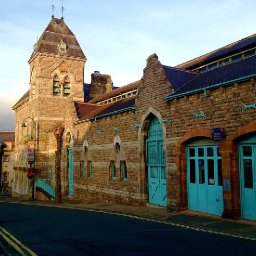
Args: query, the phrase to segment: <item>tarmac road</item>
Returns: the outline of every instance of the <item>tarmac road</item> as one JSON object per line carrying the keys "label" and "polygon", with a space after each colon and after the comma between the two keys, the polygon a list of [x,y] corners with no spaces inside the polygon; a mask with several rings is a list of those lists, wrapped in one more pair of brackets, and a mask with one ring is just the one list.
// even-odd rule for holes
{"label": "tarmac road", "polygon": [[251,255],[256,256],[256,242],[254,241],[186,229],[162,223],[125,216],[93,211],[49,207],[8,203],[1,202],[0,205],[0,226],[26,248],[26,255],[59,255],[63,256],[98,255],[155,255],[159,256],[164,255],[226,255]]}

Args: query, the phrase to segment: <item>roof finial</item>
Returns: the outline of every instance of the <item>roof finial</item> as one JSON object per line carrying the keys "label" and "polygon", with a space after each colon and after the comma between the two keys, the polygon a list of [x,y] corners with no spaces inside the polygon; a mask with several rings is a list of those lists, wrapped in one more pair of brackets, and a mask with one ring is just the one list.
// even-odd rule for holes
{"label": "roof finial", "polygon": [[52,10],[52,18],[54,18],[54,11],[55,9],[54,0],[52,0],[52,6],[51,4]]}
{"label": "roof finial", "polygon": [[62,19],[64,19],[64,9],[65,11],[63,4],[63,0],[62,1],[62,5],[61,9],[62,15]]}

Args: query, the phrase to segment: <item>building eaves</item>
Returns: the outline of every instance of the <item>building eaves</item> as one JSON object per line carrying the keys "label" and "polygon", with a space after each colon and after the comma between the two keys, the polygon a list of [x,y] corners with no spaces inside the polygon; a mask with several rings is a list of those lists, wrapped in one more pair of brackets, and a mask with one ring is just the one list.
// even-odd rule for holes
{"label": "building eaves", "polygon": [[229,86],[235,83],[241,82],[252,79],[256,77],[256,57],[254,56],[249,58],[223,66],[201,74],[199,75],[189,82],[185,84],[176,91],[166,97],[166,100],[171,100],[201,92],[208,90],[212,90],[220,87]]}
{"label": "building eaves", "polygon": [[118,101],[111,104],[105,105],[100,105],[102,106],[98,109],[86,115],[79,120],[75,121],[75,124],[77,124],[89,121],[95,121],[101,118],[118,114],[129,111],[135,110],[135,98],[137,97],[132,97],[122,100]]}
{"label": "building eaves", "polygon": [[29,94],[30,90],[28,90],[18,101],[12,108],[14,110],[26,101],[28,101],[29,97]]}
{"label": "building eaves", "polygon": [[92,112],[101,107],[100,105],[87,103],[79,102],[74,102],[75,107],[78,119],[79,119],[88,114]]}

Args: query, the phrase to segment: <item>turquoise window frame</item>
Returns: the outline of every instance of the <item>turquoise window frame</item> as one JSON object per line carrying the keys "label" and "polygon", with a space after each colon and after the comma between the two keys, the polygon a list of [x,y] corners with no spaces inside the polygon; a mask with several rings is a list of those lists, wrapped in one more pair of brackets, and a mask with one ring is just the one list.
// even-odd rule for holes
{"label": "turquoise window frame", "polygon": [[85,175],[85,163],[86,162],[82,161],[80,163],[80,173],[81,177],[84,177]]}
{"label": "turquoise window frame", "polygon": [[111,176],[111,180],[116,180],[116,169],[115,162],[113,161],[111,161],[110,166]]}
{"label": "turquoise window frame", "polygon": [[88,169],[88,177],[92,177],[93,175],[93,170],[92,161],[88,161],[87,163]]}
{"label": "turquoise window frame", "polygon": [[121,178],[123,181],[127,181],[128,179],[127,166],[126,161],[121,161],[120,165],[121,171]]}

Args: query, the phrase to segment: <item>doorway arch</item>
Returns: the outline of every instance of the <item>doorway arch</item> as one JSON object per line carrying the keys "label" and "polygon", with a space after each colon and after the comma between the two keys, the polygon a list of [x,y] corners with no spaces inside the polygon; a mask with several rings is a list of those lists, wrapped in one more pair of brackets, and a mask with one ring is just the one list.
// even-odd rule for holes
{"label": "doorway arch", "polygon": [[147,138],[146,143],[146,160],[148,180],[148,193],[149,203],[152,204],[167,207],[167,195],[166,172],[166,164],[165,153],[163,149],[163,132],[160,121],[156,116],[152,115],[150,119]]}

